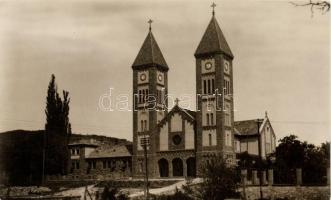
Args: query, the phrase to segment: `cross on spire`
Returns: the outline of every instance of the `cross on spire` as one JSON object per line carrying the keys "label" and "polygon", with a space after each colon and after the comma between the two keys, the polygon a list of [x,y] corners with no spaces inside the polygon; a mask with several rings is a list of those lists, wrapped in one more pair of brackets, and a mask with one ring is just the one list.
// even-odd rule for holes
{"label": "cross on spire", "polygon": [[148,21],[149,25],[149,30],[150,32],[152,28],[151,27],[152,22],[153,24],[153,20],[149,19]]}
{"label": "cross on spire", "polygon": [[175,104],[178,106],[180,100],[177,98],[175,100]]}
{"label": "cross on spire", "polygon": [[215,14],[215,10],[216,4],[213,2],[211,6],[212,8],[212,13],[214,17]]}

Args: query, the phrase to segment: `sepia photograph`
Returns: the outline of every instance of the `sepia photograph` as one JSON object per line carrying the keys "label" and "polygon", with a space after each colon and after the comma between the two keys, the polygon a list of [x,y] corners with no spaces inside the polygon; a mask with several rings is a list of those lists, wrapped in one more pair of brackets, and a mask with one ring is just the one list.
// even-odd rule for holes
{"label": "sepia photograph", "polygon": [[330,140],[331,136],[330,77],[330,0],[219,0],[211,1],[189,0],[0,0],[0,200],[248,200],[330,200]]}

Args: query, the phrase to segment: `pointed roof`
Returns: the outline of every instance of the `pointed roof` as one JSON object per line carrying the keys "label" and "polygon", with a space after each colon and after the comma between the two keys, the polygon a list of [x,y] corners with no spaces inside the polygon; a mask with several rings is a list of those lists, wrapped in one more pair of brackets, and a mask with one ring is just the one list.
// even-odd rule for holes
{"label": "pointed roof", "polygon": [[153,35],[151,30],[150,30],[138,54],[132,66],[132,68],[134,68],[146,65],[154,64],[166,70],[168,70],[168,66],[157,43]]}
{"label": "pointed roof", "polygon": [[159,127],[162,127],[170,118],[170,117],[174,115],[174,113],[181,113],[185,118],[187,120],[193,123],[195,123],[194,122],[196,118],[196,113],[197,112],[193,111],[179,107],[179,105],[175,105],[158,124]]}
{"label": "pointed roof", "polygon": [[202,38],[194,55],[197,57],[198,56],[203,54],[214,53],[218,53],[220,52],[225,54],[231,57],[232,58],[234,57],[226,40],[222,31],[221,30],[219,25],[216,19],[213,15],[211,20]]}

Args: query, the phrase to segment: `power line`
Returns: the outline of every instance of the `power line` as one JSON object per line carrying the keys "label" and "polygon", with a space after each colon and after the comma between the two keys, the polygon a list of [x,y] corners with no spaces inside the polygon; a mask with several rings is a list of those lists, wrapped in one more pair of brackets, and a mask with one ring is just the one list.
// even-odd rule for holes
{"label": "power line", "polygon": [[270,120],[270,122],[275,123],[279,123],[294,124],[329,124],[329,122],[325,121],[274,121]]}

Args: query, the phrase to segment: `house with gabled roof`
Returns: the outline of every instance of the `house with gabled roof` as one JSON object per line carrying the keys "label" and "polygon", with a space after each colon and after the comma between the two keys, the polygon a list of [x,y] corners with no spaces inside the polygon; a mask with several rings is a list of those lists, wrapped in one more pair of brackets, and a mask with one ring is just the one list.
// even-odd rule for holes
{"label": "house with gabled roof", "polygon": [[262,159],[266,159],[269,155],[275,152],[276,148],[276,135],[266,112],[264,119],[257,119],[238,121],[234,121],[235,141],[235,152],[238,153],[248,152],[248,154],[252,155],[259,156],[259,148],[260,150]]}

